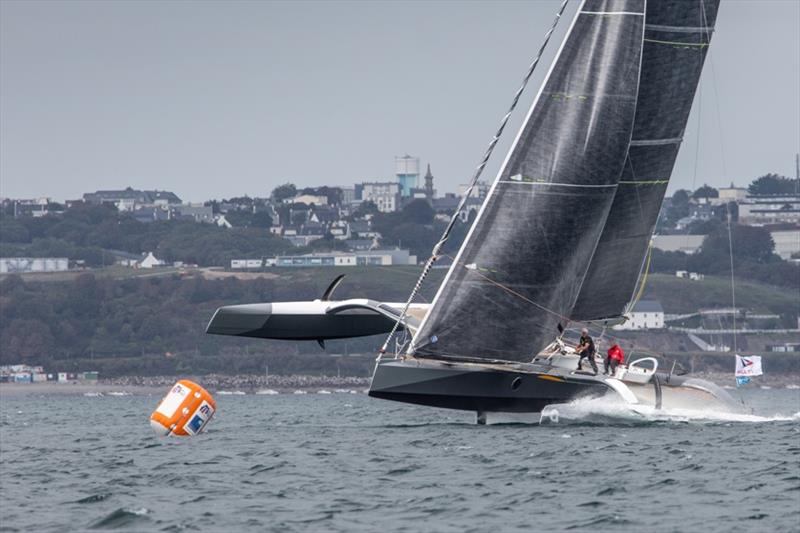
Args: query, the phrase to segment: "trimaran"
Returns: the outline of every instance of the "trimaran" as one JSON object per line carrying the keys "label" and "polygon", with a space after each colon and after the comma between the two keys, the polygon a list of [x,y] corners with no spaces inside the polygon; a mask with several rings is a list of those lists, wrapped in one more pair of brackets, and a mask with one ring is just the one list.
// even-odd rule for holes
{"label": "trimaran", "polygon": [[[492,413],[540,413],[546,406],[614,391],[630,404],[658,407],[736,407],[731,397],[713,383],[659,370],[657,358],[647,357],[621,366],[613,377],[576,372],[578,356],[562,339],[566,330],[577,325],[604,329],[620,322],[631,305],[681,141],[712,34],[720,0],[583,0],[502,166],[431,304],[411,303],[424,277],[437,257],[453,223],[437,245],[407,303],[384,303],[366,299],[330,300],[341,275],[318,301],[228,305],[217,310],[208,326],[207,333],[266,338],[319,341],[391,332],[376,362],[369,393],[373,397],[438,407],[475,411],[481,423]],[[507,120],[507,114],[473,178],[474,186]],[[542,49],[524,79],[528,81]],[[400,331],[391,351],[393,333]]]}

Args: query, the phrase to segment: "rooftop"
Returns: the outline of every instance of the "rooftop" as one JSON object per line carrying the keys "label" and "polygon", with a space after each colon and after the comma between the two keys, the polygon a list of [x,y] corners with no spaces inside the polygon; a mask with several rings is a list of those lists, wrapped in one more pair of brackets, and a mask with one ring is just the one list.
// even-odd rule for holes
{"label": "rooftop", "polygon": [[664,311],[659,301],[647,300],[641,300],[634,305],[632,312],[654,312],[656,313]]}

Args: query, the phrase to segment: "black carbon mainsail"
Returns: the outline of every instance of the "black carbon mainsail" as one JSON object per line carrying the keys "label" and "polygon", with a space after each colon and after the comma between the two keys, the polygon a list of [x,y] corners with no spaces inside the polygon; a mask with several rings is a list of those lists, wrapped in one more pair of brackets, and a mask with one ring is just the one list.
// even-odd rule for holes
{"label": "black carbon mainsail", "polygon": [[416,336],[410,351],[417,356],[450,359],[473,358],[524,362],[553,340],[558,322],[570,314],[593,255],[621,177],[633,129],[644,28],[644,0],[587,0],[582,3],[558,55],[487,198]]}
{"label": "black carbon mainsail", "polygon": [[598,246],[571,317],[576,320],[597,320],[621,315],[632,298],[637,280],[669,181],[686,125],[717,15],[719,0],[659,0],[647,2],[645,33],[639,91],[634,130],[628,159]]}

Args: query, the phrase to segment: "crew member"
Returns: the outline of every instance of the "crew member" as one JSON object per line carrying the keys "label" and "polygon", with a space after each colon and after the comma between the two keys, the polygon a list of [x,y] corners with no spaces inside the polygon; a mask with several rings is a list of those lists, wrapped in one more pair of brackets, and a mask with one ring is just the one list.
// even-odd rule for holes
{"label": "crew member", "polygon": [[577,370],[582,370],[582,362],[584,358],[587,358],[594,372],[594,376],[598,374],[598,368],[594,358],[596,350],[595,349],[595,345],[593,339],[589,336],[589,332],[587,328],[583,328],[581,331],[581,336],[579,340],[579,343],[575,350],[580,356],[579,358]]}
{"label": "crew member", "polygon": [[624,363],[624,352],[618,343],[614,343],[607,352],[607,356],[604,362],[604,374],[609,374],[609,367],[610,369],[610,375],[614,376],[618,365]]}

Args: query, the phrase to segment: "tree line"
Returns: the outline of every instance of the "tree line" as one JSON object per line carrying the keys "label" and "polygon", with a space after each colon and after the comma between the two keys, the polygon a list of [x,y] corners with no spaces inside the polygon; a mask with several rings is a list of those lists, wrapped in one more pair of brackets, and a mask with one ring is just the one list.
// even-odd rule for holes
{"label": "tree line", "polygon": [[3,212],[0,216],[0,256],[66,257],[84,262],[87,266],[98,267],[114,264],[114,251],[140,254],[152,251],[160,259],[170,262],[180,261],[204,266],[227,265],[233,257],[266,257],[295,252],[291,243],[259,227],[236,227],[228,229],[214,225],[185,220],[141,222],[129,214],[118,212],[114,206],[102,205],[76,204],[62,214],[39,217],[26,217],[14,218],[11,213]]}
{"label": "tree line", "polygon": [[[72,281],[26,281],[19,275],[7,275],[0,280],[0,364],[42,364],[51,369],[102,368],[107,375],[161,373],[170,368],[176,369],[192,360],[208,372],[228,372],[254,363],[261,368],[268,361],[272,372],[281,373],[297,371],[298,363],[291,358],[300,357],[312,369],[330,364],[316,358],[331,359],[314,343],[293,343],[204,334],[205,328],[215,309],[223,305],[258,302],[304,300],[318,298],[333,275],[326,272],[317,280],[309,280],[303,272],[288,280],[261,279],[241,280],[233,277],[209,280],[199,275],[184,276],[174,275],[140,278],[99,278],[90,273],[80,274]],[[338,292],[342,295],[362,295],[390,300],[405,297],[413,275],[403,270],[395,283],[386,283],[386,276],[354,276]],[[376,344],[373,338],[331,342],[329,348],[335,352],[371,352]]]}

